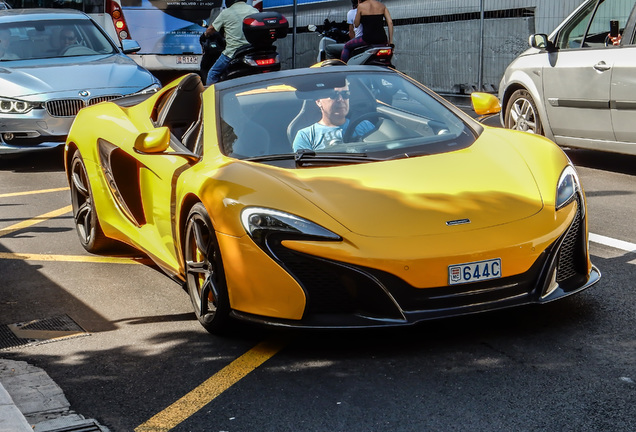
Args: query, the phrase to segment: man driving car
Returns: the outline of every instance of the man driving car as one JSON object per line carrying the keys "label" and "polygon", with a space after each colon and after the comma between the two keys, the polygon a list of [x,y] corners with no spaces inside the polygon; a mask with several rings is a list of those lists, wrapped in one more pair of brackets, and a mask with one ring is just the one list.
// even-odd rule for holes
{"label": "man driving car", "polygon": [[[349,110],[349,103],[350,95],[349,88],[346,84],[344,87],[337,87],[320,95],[324,97],[314,100],[321,112],[321,119],[312,125],[303,129],[299,130],[293,142],[293,150],[296,151],[303,149],[316,150],[324,149],[334,145],[343,143],[343,134],[351,122],[347,117]],[[354,138],[359,138],[372,131],[374,127],[372,123],[368,121],[364,121],[356,126],[352,136]]]}

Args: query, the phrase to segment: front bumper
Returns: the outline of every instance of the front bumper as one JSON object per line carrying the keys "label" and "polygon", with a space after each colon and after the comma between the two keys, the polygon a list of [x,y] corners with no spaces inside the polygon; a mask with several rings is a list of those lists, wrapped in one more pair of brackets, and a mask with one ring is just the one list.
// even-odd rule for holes
{"label": "front bumper", "polygon": [[587,244],[586,222],[581,210],[582,201],[578,201],[576,214],[566,231],[543,251],[528,270],[516,275],[482,282],[422,289],[414,287],[401,278],[381,270],[325,259],[289,249],[280,244],[270,244],[271,251],[302,287],[307,300],[303,317],[299,320],[280,319],[251,314],[234,310],[232,315],[238,319],[275,326],[323,328],[357,328],[403,326],[427,320],[471,314],[529,304],[547,303],[580,292],[599,281],[601,274],[597,268],[589,264]]}
{"label": "front bumper", "polygon": [[64,145],[68,132],[73,121],[74,117],[51,117],[44,108],[34,109],[25,114],[11,114],[0,116],[0,155],[5,154],[17,154],[48,149]]}

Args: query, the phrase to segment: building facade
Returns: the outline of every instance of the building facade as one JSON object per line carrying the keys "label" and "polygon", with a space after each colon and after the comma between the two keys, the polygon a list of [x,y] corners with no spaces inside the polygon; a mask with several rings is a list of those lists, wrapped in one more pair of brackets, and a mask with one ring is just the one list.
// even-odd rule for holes
{"label": "building facade", "polygon": [[[396,68],[440,93],[465,94],[480,88],[486,91],[496,91],[501,77],[508,64],[520,53],[528,48],[528,36],[534,33],[549,33],[584,0],[381,0],[389,8],[394,22],[394,40],[396,47],[394,62]],[[296,17],[296,33],[277,42],[285,68],[308,66],[316,62],[320,37],[317,33],[308,32],[307,25],[320,25],[327,19],[340,22],[344,20],[351,5],[350,0],[313,1],[301,0],[293,7],[293,0],[271,0],[273,7],[265,0],[265,8],[282,12],[289,20],[291,25]]]}

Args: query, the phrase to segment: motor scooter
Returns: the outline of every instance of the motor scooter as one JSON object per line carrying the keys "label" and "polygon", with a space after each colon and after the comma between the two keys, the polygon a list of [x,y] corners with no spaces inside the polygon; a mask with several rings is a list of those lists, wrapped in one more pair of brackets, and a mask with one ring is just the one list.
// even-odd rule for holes
{"label": "motor scooter", "polygon": [[[276,40],[286,37],[289,26],[287,19],[281,14],[277,12],[262,12],[247,16],[243,21],[243,31],[249,44],[239,48],[220,78],[221,81],[239,77],[281,70],[280,57],[274,44]],[[200,72],[203,81],[205,82],[209,70],[225,48],[225,39],[217,32],[209,36],[202,35],[200,41],[203,51]]]}
{"label": "motor scooter", "polygon": [[345,20],[339,23],[325,19],[323,26],[316,26],[312,25],[308,26],[308,30],[318,32],[322,37],[319,43],[318,62],[330,59],[339,59],[342,48],[349,39],[348,25]]}
{"label": "motor scooter", "polygon": [[[335,49],[329,50],[330,46],[338,46],[340,53],[344,44],[337,41],[342,40],[349,41],[348,26],[343,20],[343,24],[347,25],[346,38],[341,24],[326,20],[323,26],[308,25],[308,30],[317,33],[322,36],[319,45],[319,51],[317,61],[320,62],[331,59],[340,59],[340,54]],[[351,65],[376,65],[395,68],[392,61],[395,46],[387,44],[380,44],[378,45],[367,45],[358,47],[353,50],[349,59],[346,64]]]}

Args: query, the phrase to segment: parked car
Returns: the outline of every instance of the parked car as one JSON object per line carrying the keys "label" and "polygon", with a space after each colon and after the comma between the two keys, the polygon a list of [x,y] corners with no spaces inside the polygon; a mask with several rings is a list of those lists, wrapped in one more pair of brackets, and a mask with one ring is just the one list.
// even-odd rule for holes
{"label": "parked car", "polygon": [[551,35],[537,34],[529,37],[531,48],[523,53],[508,66],[499,87],[499,96],[503,108],[501,120],[505,127],[544,135],[562,146],[586,148],[636,155],[636,123],[634,119],[636,104],[636,82],[633,77],[636,73],[636,13],[634,0],[587,0],[559,25]]}
{"label": "parked car", "polygon": [[0,101],[0,155],[34,151],[63,145],[74,117],[81,108],[126,95],[157,91],[161,86],[156,78],[125,55],[139,48],[135,41],[123,41],[125,50],[121,50],[90,17],[80,11],[49,9],[10,9],[0,11]]}
{"label": "parked car", "polygon": [[[83,109],[73,123],[65,149],[65,161],[77,233],[85,250],[95,253],[113,252],[123,242],[144,252],[189,292],[196,316],[209,332],[224,331],[234,318],[281,326],[304,327],[363,327],[408,325],[423,320],[467,314],[532,303],[544,303],[579,292],[595,283],[601,275],[589,259],[585,198],[576,171],[562,150],[547,138],[496,128],[487,128],[413,80],[394,70],[374,66],[333,67],[280,71],[221,82],[206,89],[195,73],[182,77],[145,100],[123,98]],[[293,150],[311,131],[326,109],[349,122],[347,126],[326,128],[321,145]],[[495,111],[480,108],[480,115]]]}

